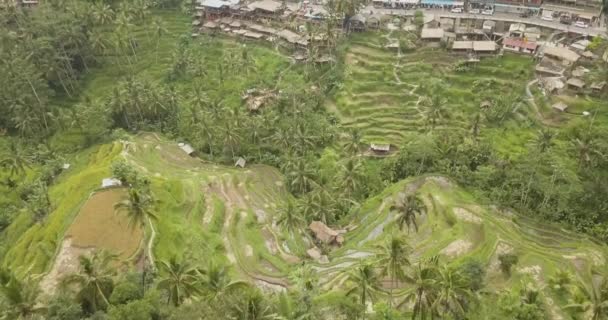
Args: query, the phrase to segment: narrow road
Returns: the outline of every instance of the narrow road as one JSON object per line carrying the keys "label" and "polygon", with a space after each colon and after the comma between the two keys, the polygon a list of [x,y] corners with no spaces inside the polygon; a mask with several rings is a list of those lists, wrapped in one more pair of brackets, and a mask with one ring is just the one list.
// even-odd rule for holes
{"label": "narrow road", "polygon": [[[523,23],[530,25],[558,30],[565,32],[581,34],[581,35],[600,36],[608,39],[608,34],[604,28],[598,27],[581,28],[571,25],[566,25],[562,24],[558,21],[547,21],[543,20],[538,16],[534,16],[527,18],[520,18],[517,14],[501,13],[495,13],[492,15],[488,15],[464,13],[453,13],[446,9],[419,9],[427,16],[431,15],[442,18],[453,18],[487,20],[500,21],[515,23]],[[363,13],[380,13],[390,15],[402,16],[405,15],[412,16],[416,10],[396,9],[378,8],[374,8],[372,4],[360,11]]]}

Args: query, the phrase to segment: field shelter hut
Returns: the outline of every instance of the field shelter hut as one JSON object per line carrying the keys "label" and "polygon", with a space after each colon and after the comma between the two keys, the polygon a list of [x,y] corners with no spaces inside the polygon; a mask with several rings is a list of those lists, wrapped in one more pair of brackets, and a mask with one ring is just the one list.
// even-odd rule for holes
{"label": "field shelter hut", "polygon": [[246,160],[244,158],[240,157],[239,157],[235,164],[235,167],[245,168],[246,164]]}
{"label": "field shelter hut", "polygon": [[370,146],[370,150],[375,153],[378,154],[387,154],[390,150],[390,144],[386,144],[372,143]]}
{"label": "field shelter hut", "polygon": [[558,102],[553,105],[552,108],[561,112],[563,112],[567,110],[568,106],[563,102]]}
{"label": "field shelter hut", "polygon": [[195,150],[190,144],[184,143],[178,143],[178,147],[189,156],[193,156],[195,152]]}

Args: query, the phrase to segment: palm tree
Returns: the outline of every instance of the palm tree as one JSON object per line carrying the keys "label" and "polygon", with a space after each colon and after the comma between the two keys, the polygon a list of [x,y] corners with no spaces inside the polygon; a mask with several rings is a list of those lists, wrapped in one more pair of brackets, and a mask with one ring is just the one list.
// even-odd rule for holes
{"label": "palm tree", "polygon": [[160,267],[161,275],[164,274],[162,278],[158,283],[158,288],[168,291],[168,303],[170,302],[174,304],[174,306],[179,306],[183,301],[200,292],[198,285],[200,278],[198,271],[186,262],[178,260],[174,257],[167,261],[161,261]]}
{"label": "palm tree", "polygon": [[266,302],[263,295],[257,291],[249,290],[245,292],[246,297],[241,297],[231,305],[230,315],[227,319],[242,320],[276,320],[277,316],[271,309]]}
{"label": "palm tree", "polygon": [[158,47],[161,39],[164,35],[168,33],[168,31],[165,25],[163,20],[161,18],[155,17],[152,22],[152,26],[154,33],[154,37],[156,41],[155,50],[155,62],[158,62]]}
{"label": "palm tree", "polygon": [[553,140],[555,136],[555,134],[552,130],[542,128],[544,129],[539,130],[536,137],[531,141],[533,146],[535,146],[537,150],[541,153],[543,153],[552,147],[554,144]]}
{"label": "palm tree", "polygon": [[448,113],[446,108],[447,100],[438,94],[434,94],[433,96],[429,97],[423,97],[420,101],[419,105],[422,108],[421,113],[427,125],[430,124],[431,131],[436,127],[437,121],[447,117]]}
{"label": "palm tree", "polygon": [[409,266],[410,262],[408,257],[410,250],[410,248],[404,238],[394,234],[385,242],[385,244],[379,248],[378,260],[377,264],[382,267],[382,274],[390,276],[391,282],[389,305],[392,306],[392,300],[393,291],[397,285],[396,282],[398,280],[402,281],[406,279],[405,267]]}
{"label": "palm tree", "polygon": [[[367,308],[367,301],[373,301],[379,291],[379,278],[373,267],[368,263],[362,262],[360,264],[348,273],[348,279],[353,283],[353,287],[347,293],[347,295],[354,295],[358,296],[360,302],[364,309]],[[365,318],[365,311],[364,316]]]}
{"label": "palm tree", "polygon": [[437,298],[438,292],[437,269],[437,258],[433,258],[427,261],[422,261],[417,264],[413,270],[413,275],[407,278],[413,288],[407,293],[403,303],[409,302],[413,303],[412,320],[418,319],[425,320],[430,313],[432,318],[436,312],[432,309]]}
{"label": "palm tree", "polygon": [[401,231],[406,226],[407,226],[408,233],[412,225],[415,231],[418,232],[418,226],[416,220],[416,214],[421,214],[425,212],[425,208],[423,203],[416,195],[412,194],[399,193],[397,199],[393,205],[388,209],[397,213],[396,223]]}
{"label": "palm tree", "polygon": [[457,319],[463,318],[466,312],[466,305],[471,299],[473,295],[468,286],[465,278],[459,272],[445,265],[438,270],[437,276],[438,292],[433,307],[438,314],[443,315],[450,313]]}
{"label": "palm tree", "polygon": [[138,190],[138,188],[129,188],[128,199],[119,202],[114,205],[114,209],[119,212],[124,211],[126,212],[129,222],[129,226],[132,228],[140,227],[145,233],[145,226],[146,222],[152,223],[149,220],[157,220],[158,216],[153,211],[153,200],[150,195]]}
{"label": "palm tree", "polygon": [[25,169],[28,168],[31,162],[29,157],[24,150],[25,149],[16,143],[17,142],[12,141],[10,142],[8,151],[3,154],[0,162],[0,166],[7,169],[11,176],[17,176],[25,173]]}
{"label": "palm tree", "polygon": [[286,203],[279,210],[279,218],[276,223],[281,226],[287,230],[291,237],[295,233],[304,222],[297,207],[292,199],[288,199]]}
{"label": "palm tree", "polygon": [[339,176],[340,182],[339,186],[343,193],[350,199],[360,191],[363,186],[365,186],[364,180],[363,167],[360,161],[355,158],[349,158],[345,164],[341,165]]}
{"label": "palm tree", "polygon": [[110,305],[108,298],[112,291],[114,284],[113,279],[116,269],[111,264],[117,257],[106,251],[102,250],[96,251],[90,256],[79,256],[79,270],[75,273],[66,276],[63,280],[64,285],[77,285],[79,289],[78,294],[78,298],[93,312],[97,311],[100,307],[104,308]]}
{"label": "palm tree", "polygon": [[30,316],[42,312],[46,309],[41,306],[38,300],[40,291],[37,285],[29,278],[22,281],[16,278],[11,272],[4,270],[0,270],[0,300],[2,308],[0,311],[0,319],[29,319]]}
{"label": "palm tree", "polygon": [[604,157],[599,148],[597,141],[589,135],[580,138],[576,138],[572,140],[573,149],[574,148],[578,155],[578,161],[579,167],[586,166],[590,165],[593,161],[595,157]]}
{"label": "palm tree", "polygon": [[343,150],[346,155],[353,156],[357,154],[360,150],[360,146],[362,142],[362,136],[361,131],[357,129],[352,129],[349,133],[347,142],[343,145]]}
{"label": "palm tree", "polygon": [[295,164],[288,174],[290,181],[290,186],[292,190],[296,193],[303,193],[307,192],[316,184],[314,180],[315,173],[306,160],[300,158]]}
{"label": "palm tree", "polygon": [[110,24],[113,20],[115,15],[114,12],[110,6],[102,2],[98,2],[93,5],[93,10],[92,15],[95,21],[98,25],[105,25]]}
{"label": "palm tree", "polygon": [[240,280],[231,281],[228,275],[227,271],[225,267],[210,263],[206,270],[201,271],[202,275],[202,288],[206,291],[208,296],[213,300],[218,298],[232,290],[239,288],[246,287],[248,283]]}
{"label": "palm tree", "polygon": [[155,232],[152,220],[158,220],[158,216],[153,211],[153,200],[148,191],[143,192],[132,186],[129,190],[129,196],[127,200],[120,201],[113,206],[117,212],[123,211],[126,212],[129,226],[133,229],[137,227],[141,228],[145,242],[146,236],[146,222],[148,222],[152,232],[152,236],[148,245],[144,245],[143,251],[144,257],[144,269],[142,275],[142,287],[144,291],[146,287],[145,281],[146,277],[146,268],[148,261],[154,269],[155,263],[151,251],[152,239]]}
{"label": "palm tree", "polygon": [[590,320],[599,320],[608,318],[608,276],[602,276],[598,278],[594,278],[588,283],[581,282],[578,287],[579,293],[580,293],[578,301],[577,300],[565,307],[586,314]]}
{"label": "palm tree", "polygon": [[224,143],[228,148],[231,152],[232,158],[235,158],[235,149],[237,149],[239,145],[241,140],[241,136],[238,130],[239,128],[233,125],[229,122],[226,122],[223,132],[223,139]]}

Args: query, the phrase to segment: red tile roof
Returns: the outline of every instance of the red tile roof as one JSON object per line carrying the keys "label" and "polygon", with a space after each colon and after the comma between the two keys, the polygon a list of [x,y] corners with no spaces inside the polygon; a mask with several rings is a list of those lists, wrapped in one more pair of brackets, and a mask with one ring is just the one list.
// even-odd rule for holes
{"label": "red tile roof", "polygon": [[508,38],[504,39],[503,44],[504,45],[515,47],[524,48],[530,50],[535,50],[538,46],[537,42],[532,41],[528,41],[521,38]]}

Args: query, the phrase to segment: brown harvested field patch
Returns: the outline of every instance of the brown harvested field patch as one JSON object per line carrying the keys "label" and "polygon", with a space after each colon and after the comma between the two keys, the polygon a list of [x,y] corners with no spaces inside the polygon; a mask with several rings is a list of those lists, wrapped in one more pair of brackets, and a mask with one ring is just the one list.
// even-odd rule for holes
{"label": "brown harvested field patch", "polygon": [[126,189],[111,189],[95,193],[84,205],[64,237],[71,237],[72,246],[83,248],[93,248],[104,249],[116,254],[122,259],[126,259],[133,256],[139,248],[142,238],[142,231],[140,227],[131,228],[128,224],[127,214],[123,213],[115,213],[114,204],[124,200],[126,196]]}

